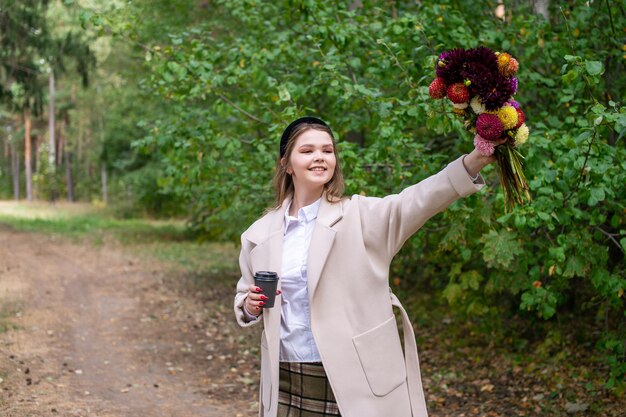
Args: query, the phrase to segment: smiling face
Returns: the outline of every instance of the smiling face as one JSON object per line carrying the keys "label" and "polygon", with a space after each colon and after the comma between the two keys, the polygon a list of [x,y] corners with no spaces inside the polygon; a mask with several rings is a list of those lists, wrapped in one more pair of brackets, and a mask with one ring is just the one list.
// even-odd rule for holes
{"label": "smiling face", "polygon": [[336,165],[336,159],[332,137],[326,132],[314,129],[308,129],[298,136],[289,157],[286,169],[287,173],[291,175],[296,192],[301,191],[322,194],[325,184],[329,182],[333,177]]}

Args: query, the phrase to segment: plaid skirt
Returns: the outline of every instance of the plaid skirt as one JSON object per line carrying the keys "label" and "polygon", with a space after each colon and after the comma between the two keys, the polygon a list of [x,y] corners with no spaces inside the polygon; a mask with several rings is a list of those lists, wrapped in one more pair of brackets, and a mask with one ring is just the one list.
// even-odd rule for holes
{"label": "plaid skirt", "polygon": [[278,417],[304,417],[327,416],[340,416],[339,410],[327,376],[321,363],[295,363],[281,362],[279,374]]}

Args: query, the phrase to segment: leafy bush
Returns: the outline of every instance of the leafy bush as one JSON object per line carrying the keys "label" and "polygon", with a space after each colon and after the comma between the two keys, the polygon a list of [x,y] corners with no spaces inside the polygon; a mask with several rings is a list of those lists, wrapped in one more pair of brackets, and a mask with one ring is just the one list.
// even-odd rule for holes
{"label": "leafy bush", "polygon": [[214,2],[207,22],[169,35],[170,40],[149,44],[145,58],[151,71],[145,86],[168,104],[166,112],[141,124],[150,133],[135,145],[162,161],[161,187],[190,204],[195,228],[208,236],[233,239],[273,202],[270,182],[278,150],[278,138],[283,127],[297,116],[311,113],[327,120],[337,135],[349,193],[380,195],[395,192],[437,171],[456,156],[471,150],[471,138],[457,119],[447,113],[443,104],[429,99],[428,88],[437,55],[445,49],[483,45],[512,53],[521,62],[519,97],[531,128],[531,139],[522,151],[526,156],[526,169],[535,201],[505,214],[493,166],[483,170],[490,188],[460,202],[429,222],[405,247],[393,264],[393,275],[403,277],[401,288],[437,289],[457,311],[470,317],[497,319],[521,314],[525,320],[542,322],[572,311],[583,317],[601,317],[604,338],[598,338],[598,347],[612,358],[611,382],[624,381],[624,252],[626,248],[626,153],[624,147],[626,116],[621,89],[626,83],[622,47],[615,28],[624,27],[624,15],[609,3],[573,1],[552,10],[550,22],[532,14],[529,4],[508,10],[505,21],[493,16],[494,2],[395,2],[364,1],[352,9],[329,2],[308,0],[261,2],[249,0],[221,0]]}

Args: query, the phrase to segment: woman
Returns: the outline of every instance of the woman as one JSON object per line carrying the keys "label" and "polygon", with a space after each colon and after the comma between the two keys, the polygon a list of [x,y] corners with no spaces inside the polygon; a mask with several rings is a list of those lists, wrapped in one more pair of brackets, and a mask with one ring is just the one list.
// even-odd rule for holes
{"label": "woman", "polygon": [[[401,306],[388,286],[390,263],[405,241],[431,217],[459,198],[480,190],[484,183],[478,172],[495,158],[482,155],[476,150],[455,160],[440,172],[394,195],[378,198],[360,196],[342,197],[343,177],[338,163],[334,137],[324,121],[307,116],[291,123],[282,134],[275,180],[278,207],[267,213],[242,234],[240,262],[242,277],[238,283],[234,306],[238,323],[244,327],[264,323],[261,345],[260,417],[340,415],[346,417],[427,417],[414,335],[406,314],[402,308],[406,357],[403,353],[392,306]],[[275,307],[263,309],[265,297],[254,284],[253,274],[257,271],[276,271],[280,277]]]}

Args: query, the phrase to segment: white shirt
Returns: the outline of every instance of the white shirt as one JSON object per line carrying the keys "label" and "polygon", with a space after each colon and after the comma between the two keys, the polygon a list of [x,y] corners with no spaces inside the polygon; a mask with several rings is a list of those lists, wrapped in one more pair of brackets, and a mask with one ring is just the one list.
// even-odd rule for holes
{"label": "white shirt", "polygon": [[281,322],[280,333],[281,337],[280,352],[280,362],[320,362],[321,360],[311,329],[310,318],[310,309],[307,282],[307,259],[312,235],[321,201],[321,197],[315,202],[298,210],[297,217],[289,216],[290,203],[285,213],[285,225],[283,241],[281,280],[282,299],[281,306]]}

